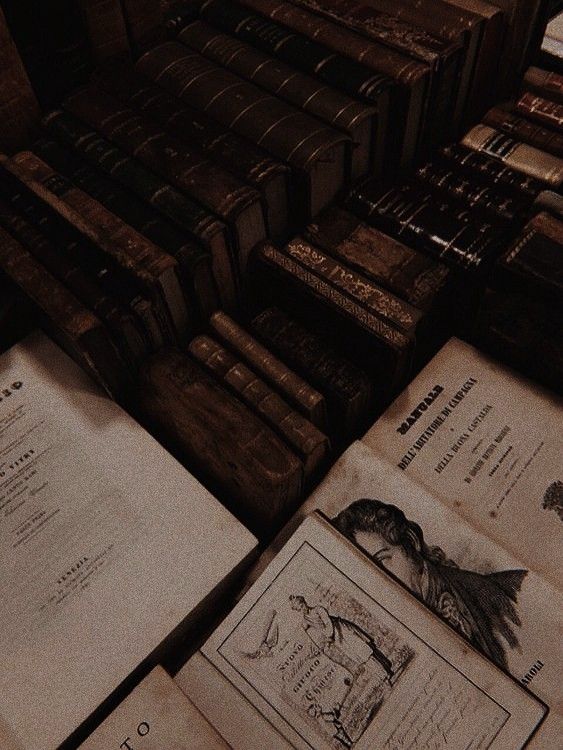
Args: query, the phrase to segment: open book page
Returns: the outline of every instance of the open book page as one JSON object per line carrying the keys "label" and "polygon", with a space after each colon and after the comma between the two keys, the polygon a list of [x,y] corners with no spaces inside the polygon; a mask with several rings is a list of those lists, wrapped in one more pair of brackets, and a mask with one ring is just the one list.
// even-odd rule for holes
{"label": "open book page", "polygon": [[363,441],[383,458],[419,485],[423,486],[488,536],[495,539],[530,569],[534,569],[559,587],[563,512],[563,441],[561,437],[562,405],[556,397],[527,382],[459,340],[452,338],[365,435]]}
{"label": "open book page", "polygon": [[255,539],[186,471],[116,404],[106,398],[70,359],[45,337],[37,334],[0,357],[0,563],[2,567],[0,623],[0,714],[24,747],[57,747],[246,557],[255,547]]}
{"label": "open book page", "polygon": [[85,742],[81,744],[79,750],[135,750],[140,747],[144,750],[228,750],[228,746],[184,694],[162,667],[156,667],[93,733]]}
{"label": "open book page", "polygon": [[[541,722],[546,710],[540,702],[469,646],[316,514],[306,519],[263,574],[197,654],[176,677],[177,682],[234,749],[262,750],[259,727],[270,733],[274,729],[294,748],[375,748],[386,749],[408,747],[511,749],[522,746]],[[229,696],[229,706],[235,706],[239,718],[233,723],[230,711],[205,699],[205,694]]]}

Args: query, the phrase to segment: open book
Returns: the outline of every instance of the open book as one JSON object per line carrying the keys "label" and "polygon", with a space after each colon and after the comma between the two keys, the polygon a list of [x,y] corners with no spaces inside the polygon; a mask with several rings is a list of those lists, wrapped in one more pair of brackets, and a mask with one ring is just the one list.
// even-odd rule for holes
{"label": "open book", "polygon": [[253,750],[293,748],[379,750],[413,747],[436,748],[487,748],[509,750],[522,747],[539,726],[547,710],[544,705],[454,633],[318,514],[307,518],[212,636],[177,675],[176,682],[235,750]]}
{"label": "open book", "polygon": [[213,596],[218,596],[229,578],[254,550],[256,539],[224,509],[222,505],[132,419],[101,392],[67,356],[43,335],[34,335],[14,347],[0,357],[0,567],[0,747],[20,750],[57,748],[156,649],[207,612]]}

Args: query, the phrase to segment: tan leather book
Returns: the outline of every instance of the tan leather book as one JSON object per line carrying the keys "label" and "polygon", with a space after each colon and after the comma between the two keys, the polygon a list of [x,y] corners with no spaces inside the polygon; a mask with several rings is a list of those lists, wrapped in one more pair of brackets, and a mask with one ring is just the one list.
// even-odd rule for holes
{"label": "tan leather book", "polygon": [[554,71],[544,70],[535,66],[530,66],[527,70],[524,76],[523,83],[524,88],[552,101],[563,104],[563,75]]}

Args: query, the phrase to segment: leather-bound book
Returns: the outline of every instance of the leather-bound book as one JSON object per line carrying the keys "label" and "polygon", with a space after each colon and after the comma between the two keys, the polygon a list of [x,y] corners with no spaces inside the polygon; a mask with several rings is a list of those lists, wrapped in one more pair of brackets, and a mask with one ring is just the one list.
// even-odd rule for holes
{"label": "leather-bound book", "polygon": [[146,53],[137,64],[139,70],[191,105],[204,111],[239,134],[250,139],[280,159],[288,162],[295,172],[302,217],[314,215],[332,200],[344,185],[346,174],[346,155],[350,140],[342,133],[264,91],[176,42],[168,42]]}
{"label": "leather-bound book", "polygon": [[14,157],[4,162],[4,166],[34,193],[76,228],[78,232],[96,245],[142,288],[149,294],[165,341],[173,341],[186,335],[189,323],[187,308],[178,273],[177,263],[171,256],[155,246],[84,192],[75,186],[30,152],[21,152]]}
{"label": "leather-bound book", "polygon": [[124,15],[131,46],[137,56],[161,39],[161,26],[163,19],[161,6],[159,0],[121,0]]}
{"label": "leather-bound book", "polygon": [[244,274],[250,249],[266,237],[266,230],[261,195],[254,189],[186,143],[168,134],[146,116],[124,105],[103,91],[91,87],[80,90],[66,99],[64,106],[67,110],[90,125],[149,169],[160,175],[166,182],[199,202],[222,219],[231,229],[240,273]]}
{"label": "leather-bound book", "polygon": [[544,70],[535,66],[530,66],[524,75],[523,84],[525,89],[535,93],[540,96],[563,105],[563,75],[554,71]]}
{"label": "leather-bound book", "polygon": [[337,259],[358,271],[419,309],[429,311],[442,300],[452,282],[452,273],[446,265],[394,239],[362,221],[350,212],[338,207],[332,207],[325,210],[305,231],[305,237]]}
{"label": "leather-bound book", "polygon": [[510,135],[515,139],[562,158],[563,154],[563,133],[559,133],[532,121],[516,113],[512,109],[496,106],[489,110],[482,119],[483,123]]}
{"label": "leather-bound book", "polygon": [[174,136],[198,148],[207,156],[260,191],[265,199],[269,231],[275,238],[286,234],[289,220],[288,211],[288,191],[289,169],[285,164],[272,158],[269,154],[249,140],[238,135],[200,111],[193,108],[155,84],[136,70],[132,65],[122,65],[117,76],[113,70],[97,74],[96,84],[132,107],[144,113]]}
{"label": "leather-bound book", "polygon": [[62,248],[54,245],[32,224],[19,214],[7,203],[0,199],[0,225],[28,250],[33,256],[53,277],[66,286],[73,295],[87,308],[92,311],[109,330],[123,358],[133,373],[141,360],[148,352],[143,334],[132,312],[120,306],[117,301],[109,296],[97,279],[87,274],[74,257]]}
{"label": "leather-bound book", "polygon": [[202,21],[196,21],[182,30],[178,38],[183,43],[224,67],[316,117],[331,126],[343,131],[350,139],[353,145],[351,156],[350,174],[352,181],[370,172],[382,172],[383,143],[376,144],[377,129],[375,109],[353,99],[341,92],[327,86],[324,82],[303,73],[237,39],[222,33]]}
{"label": "leather-bound book", "polygon": [[317,388],[325,397],[328,409],[331,430],[334,442],[340,444],[349,440],[359,433],[369,417],[375,395],[373,381],[367,374],[343,356],[333,345],[328,338],[321,336],[310,328],[305,326],[278,307],[270,307],[258,315],[252,322],[252,330],[261,341]]}
{"label": "leather-bound book", "polygon": [[509,166],[556,188],[560,186],[563,181],[563,160],[519,141],[486,125],[477,125],[465,135],[461,142],[465,146],[486,154]]}
{"label": "leather-bound book", "polygon": [[32,151],[57,171],[61,173],[156,245],[172,255],[178,262],[183,285],[188,291],[188,301],[191,307],[196,309],[202,319],[207,319],[211,313],[219,307],[219,295],[213,275],[211,254],[208,249],[192,240],[134,194],[57,142],[43,137],[33,144]]}
{"label": "leather-bound book", "polygon": [[[411,162],[422,134],[426,126],[427,98],[430,85],[431,69],[429,65],[415,60],[389,47],[362,36],[327,19],[318,16],[305,9],[281,0],[242,0],[241,4],[266,17],[276,24],[274,30],[264,25],[264,37],[273,31],[281,37],[277,43],[280,48],[294,45],[291,32],[295,32],[309,39],[309,45],[297,47],[294,54],[307,59],[314,55],[315,62],[322,67],[333,68],[347,72],[346,57],[376,72],[390,77],[396,85],[391,92],[390,120],[397,124],[391,135],[395,138],[394,145],[398,150],[401,163],[405,165]],[[332,58],[326,55],[327,49],[340,55]],[[291,59],[285,60],[296,66]],[[262,26],[257,19],[256,26]]]}
{"label": "leather-bound book", "polygon": [[237,306],[237,289],[235,283],[235,271],[229,245],[229,238],[225,225],[202,206],[176,190],[114,145],[77,119],[62,111],[55,111],[46,116],[44,123],[48,130],[59,139],[71,147],[84,158],[144,200],[190,236],[199,240],[212,251],[213,271],[221,297],[221,303],[227,310]]}
{"label": "leather-bound book", "polygon": [[74,360],[90,372],[108,393],[114,397],[119,395],[127,381],[126,368],[107,330],[96,316],[91,312],[61,283],[56,279],[18,242],[0,227],[0,268],[33,304],[49,332]]}
{"label": "leather-bound book", "polygon": [[39,125],[40,113],[39,106],[17,48],[11,36],[2,8],[0,10],[0,151],[11,152],[23,147],[29,140]]}
{"label": "leather-bound book", "polygon": [[476,269],[491,259],[501,239],[500,227],[477,219],[465,208],[458,208],[441,199],[425,187],[410,181],[392,188],[382,187],[379,181],[369,178],[351,191],[346,202],[346,207],[368,222],[402,242],[428,253],[455,268]]}
{"label": "leather-bound book", "polygon": [[8,170],[2,169],[0,173],[0,194],[7,204],[34,226],[62,253],[77,263],[91,279],[95,279],[99,283],[105,294],[114,300],[124,309],[129,311],[137,323],[136,327],[144,342],[144,348],[153,350],[163,345],[164,339],[157,312],[148,292],[111,256],[80,231],[79,227],[72,222],[73,214],[62,206],[55,207],[35,193],[30,187]]}
{"label": "leather-bound book", "polygon": [[138,394],[139,407],[161,438],[214,490],[247,525],[261,534],[266,534],[294,509],[302,489],[303,467],[297,457],[259,417],[221,385],[188,355],[173,349],[166,349],[149,359],[142,369]]}
{"label": "leather-bound book", "polygon": [[394,3],[392,15],[359,0],[292,0],[294,4],[303,7],[353,30],[367,37],[394,49],[403,54],[430,66],[433,71],[428,103],[429,126],[426,133],[429,145],[440,141],[450,132],[456,110],[455,104],[458,95],[464,55],[463,43],[460,39],[452,40],[432,33],[403,19],[400,11]]}
{"label": "leather-bound book", "polygon": [[190,342],[189,349],[190,353],[263,420],[267,423],[299,458],[303,463],[305,481],[310,485],[327,459],[330,446],[328,438],[277,394],[273,388],[260,378],[236,356],[215,340],[208,336],[198,336]]}
{"label": "leather-bound book", "polygon": [[563,196],[553,191],[546,190],[538,194],[532,205],[530,210],[532,213],[538,211],[543,212],[547,212],[559,219],[563,219]]}
{"label": "leather-bound book", "polygon": [[93,62],[97,65],[116,59],[129,58],[131,53],[126,25],[120,0],[78,0],[80,5],[88,35]]}
{"label": "leather-bound book", "polygon": [[326,432],[328,428],[326,406],[324,396],[305,380],[293,371],[289,367],[242,327],[222,311],[218,311],[211,316],[209,323],[214,336],[221,340],[226,346],[271,386],[279,392],[282,397],[322,432]]}
{"label": "leather-bound book", "polygon": [[525,212],[529,204],[527,199],[511,195],[494,186],[489,185],[486,180],[471,176],[461,170],[433,160],[416,169],[414,175],[417,180],[427,187],[443,195],[445,199],[454,201],[492,220],[499,220],[509,222],[518,221]]}
{"label": "leather-bound book", "polygon": [[545,189],[545,183],[508,166],[502,162],[482,152],[474,150],[460,144],[453,143],[444,147],[438,152],[438,157],[450,165],[454,165],[467,173],[486,179],[488,183],[510,191],[514,194],[525,196],[531,200],[540,192]]}
{"label": "leather-bound book", "polygon": [[497,276],[503,283],[504,288],[517,291],[559,308],[563,310],[563,222],[547,213],[543,212],[533,217],[526,225],[519,236],[497,262]]}
{"label": "leather-bound book", "polygon": [[517,101],[515,105],[515,109],[526,117],[546,125],[560,132],[563,130],[563,104],[539,96],[530,92],[525,92]]}

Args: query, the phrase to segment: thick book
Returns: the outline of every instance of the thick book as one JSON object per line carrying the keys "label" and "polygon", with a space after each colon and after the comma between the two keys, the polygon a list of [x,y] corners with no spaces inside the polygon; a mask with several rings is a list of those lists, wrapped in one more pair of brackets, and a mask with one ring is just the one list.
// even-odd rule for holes
{"label": "thick book", "polygon": [[214,339],[204,334],[193,339],[189,345],[189,350],[192,355],[223,383],[273,429],[278,435],[297,455],[303,463],[305,480],[309,484],[317,478],[320,470],[326,462],[330,448],[328,438],[304,417],[283,400],[280,396],[237,357]]}
{"label": "thick book", "polygon": [[371,172],[382,173],[383,143],[375,143],[378,130],[376,110],[364,103],[328,86],[325,82],[301,72],[290,66],[233,37],[218,31],[204,22],[197,21],[183,29],[178,38],[183,44],[199,52],[215,62],[321,120],[331,126],[343,131],[351,139],[351,149],[349,178],[353,181]]}
{"label": "thick book", "polygon": [[476,269],[490,262],[502,237],[498,225],[474,216],[467,207],[458,207],[438,196],[426,187],[411,180],[394,187],[382,187],[379,180],[368,178],[350,191],[345,203],[347,208],[372,225],[390,234],[398,240],[429,254],[455,268]]}
{"label": "thick book", "polygon": [[226,126],[264,148],[276,157],[289,163],[298,178],[296,182],[302,215],[307,217],[315,214],[327,205],[343,187],[345,181],[346,153],[350,142],[346,135],[237,76],[177,42],[168,42],[146,53],[137,63],[138,69],[162,86],[193,106],[206,112]]}
{"label": "thick book", "polygon": [[563,135],[539,124],[531,121],[516,113],[510,108],[496,106],[489,110],[482,119],[483,123],[510,135],[516,139],[559,157],[563,157]]}
{"label": "thick book", "polygon": [[37,312],[42,324],[67,352],[74,359],[97,380],[107,393],[116,398],[122,395],[124,388],[130,384],[126,364],[121,358],[108,330],[96,315],[87,308],[67,287],[48,272],[22,244],[0,227],[0,270],[21,292]]}
{"label": "thick book", "polygon": [[515,109],[526,117],[546,125],[560,132],[563,128],[563,104],[539,96],[530,92],[525,92],[517,101],[515,105]]}
{"label": "thick book", "polygon": [[293,257],[287,249],[281,250],[267,242],[256,248],[252,261],[253,279],[255,295],[263,305],[274,303],[295,310],[299,316],[314,323],[324,335],[329,336],[349,359],[368,371],[376,379],[382,395],[402,384],[410,369],[415,347],[413,337],[378,315],[335,285],[324,275],[319,275]]}
{"label": "thick book", "polygon": [[102,137],[94,130],[65,112],[56,110],[45,117],[44,124],[49,132],[72,148],[89,162],[144,200],[190,237],[198,239],[209,249],[212,255],[213,270],[223,306],[231,310],[236,307],[238,297],[235,282],[235,273],[227,229],[217,218],[197,203],[173,188],[126,153]]}
{"label": "thick book", "polygon": [[134,750],[139,746],[146,750],[228,750],[227,744],[161,666],[157,666],[151,671],[79,747],[79,750],[107,750],[114,747],[124,750],[128,748]]}
{"label": "thick book", "polygon": [[294,452],[289,449],[267,424],[207,372],[190,356],[174,349],[165,349],[147,361],[141,371],[138,401],[141,412],[165,442],[203,478],[206,483],[223,497],[231,510],[251,528],[267,536],[294,508],[301,495],[303,480],[303,465]]}
{"label": "thick book", "polygon": [[547,707],[460,638],[320,516],[315,514],[304,522],[229,615],[176,677],[176,682],[235,750],[258,750],[265,747],[325,750],[338,747],[387,748],[415,746],[440,748],[487,747],[493,750],[523,747],[545,719]]}
{"label": "thick book", "polygon": [[[340,70],[347,70],[345,63],[346,57],[376,72],[389,76],[397,85],[392,89],[390,119],[397,124],[395,147],[399,150],[402,165],[408,165],[412,160],[424,131],[428,129],[426,121],[428,93],[430,88],[431,68],[429,64],[420,62],[385,45],[363,36],[291,3],[280,0],[242,0],[243,5],[268,18],[279,26],[285,27],[286,31],[295,32],[308,38],[313,45],[322,45],[322,49],[312,47],[315,54],[320,55],[319,63],[331,64],[331,59],[326,57],[326,48],[340,55],[340,60],[334,60]],[[287,33],[282,38],[286,44],[291,41]]]}
{"label": "thick book", "polygon": [[17,750],[39,746],[47,750],[58,748],[140,665],[153,665],[188,627],[201,626],[212,607],[254,552],[256,540],[226,509],[126,413],[102,393],[86,375],[47,338],[37,334],[2,355],[3,386],[9,394],[0,403],[4,428],[2,439],[5,475],[1,479],[11,520],[2,527],[3,600],[11,602],[1,613],[2,662],[0,666],[0,741],[4,748],[11,738]]}
{"label": "thick book", "polygon": [[443,299],[452,281],[452,272],[446,265],[398,241],[370,226],[350,212],[338,207],[329,207],[305,229],[305,237],[337,259],[362,273],[420,310],[429,311]]}
{"label": "thick book", "polygon": [[558,103],[563,105],[563,75],[554,71],[544,70],[535,66],[530,66],[524,74],[523,84],[524,88],[537,94],[544,98]]}
{"label": "thick book", "polygon": [[157,85],[137,71],[132,65],[121,65],[118,77],[113,70],[98,73],[95,80],[96,84],[139,111],[144,113],[174,136],[198,148],[211,159],[259,190],[263,195],[265,200],[269,230],[275,238],[286,234],[289,221],[288,207],[289,169],[285,164],[272,158],[268,153],[247,139],[238,135],[204,113],[189,106]]}
{"label": "thick book", "polygon": [[452,338],[362,439],[384,461],[427,490],[531,569],[536,570],[555,586],[559,586],[560,524],[556,501],[561,492],[560,471],[562,448],[558,438],[561,406],[558,401],[469,345]]}
{"label": "thick book", "polygon": [[144,115],[137,112],[97,88],[88,87],[73,94],[65,100],[64,108],[86,122],[115,144],[174,187],[197,201],[215,214],[231,228],[240,273],[244,274],[250,249],[266,237],[266,230],[261,196],[256,190],[185,142],[170,135]]}
{"label": "thick book", "polygon": [[78,0],[87,32],[92,60],[95,65],[103,64],[119,59],[130,57],[131,52],[125,20],[120,0]]}
{"label": "thick book", "polygon": [[335,442],[342,443],[358,434],[373,408],[373,402],[380,396],[372,379],[363,371],[342,355],[329,339],[291,317],[283,309],[270,307],[258,315],[252,322],[252,330],[263,343],[323,394],[327,406],[329,421],[329,430]]}
{"label": "thick book", "polygon": [[183,286],[187,292],[187,302],[191,312],[196,311],[203,320],[220,307],[219,294],[213,273],[211,253],[209,249],[191,239],[183,232],[136,195],[63,145],[51,139],[43,138],[33,144],[32,149],[40,158],[79,187],[152,242],[173,256],[178,261]]}
{"label": "thick book", "polygon": [[293,371],[246,330],[222,311],[218,311],[210,317],[209,324],[214,334],[233,352],[277,391],[304,416],[321,431],[326,432],[328,427],[325,398],[319,391]]}
{"label": "thick book", "polygon": [[96,245],[150,295],[164,340],[169,342],[186,335],[188,324],[188,312],[178,273],[178,264],[172,257],[150,242],[92,198],[56,172],[32,153],[22,152],[3,163],[4,167],[13,174],[38,197],[46,203],[91,242]]}
{"label": "thick book", "polygon": [[486,154],[517,170],[521,171],[556,188],[560,186],[563,181],[563,160],[555,156],[516,140],[507,135],[488,126],[480,124],[476,126],[465,135],[461,142],[465,146]]}
{"label": "thick book", "polygon": [[11,152],[24,147],[38,128],[40,117],[39,105],[33,90],[16,45],[13,40],[2,8],[0,8],[0,69],[2,73],[0,80],[0,151]]}
{"label": "thick book", "polygon": [[252,569],[249,579],[255,580],[299,523],[311,512],[320,511],[338,531],[363,550],[366,556],[402,584],[430,610],[479,651],[548,704],[550,712],[539,734],[545,748],[558,746],[557,735],[563,727],[561,708],[563,693],[559,677],[563,664],[558,635],[561,627],[561,592],[528,564],[507,551],[489,536],[466,521],[451,504],[447,504],[429,488],[424,488],[379,457],[373,450],[359,441],[349,448]]}

